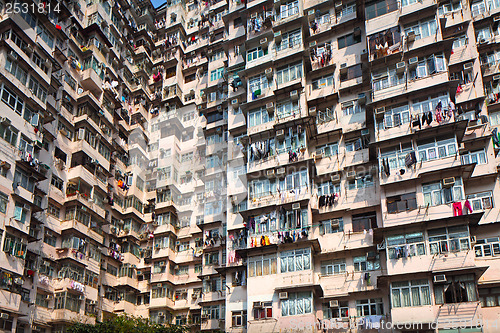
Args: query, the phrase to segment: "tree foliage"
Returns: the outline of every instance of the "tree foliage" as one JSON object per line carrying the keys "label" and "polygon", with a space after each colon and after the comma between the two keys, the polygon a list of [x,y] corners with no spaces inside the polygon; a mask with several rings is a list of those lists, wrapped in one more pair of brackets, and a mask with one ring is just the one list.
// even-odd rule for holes
{"label": "tree foliage", "polygon": [[186,328],[182,326],[171,324],[153,324],[148,319],[126,315],[120,315],[101,322],[99,322],[94,325],[81,323],[77,322],[70,326],[67,330],[68,333],[182,333],[187,332]]}

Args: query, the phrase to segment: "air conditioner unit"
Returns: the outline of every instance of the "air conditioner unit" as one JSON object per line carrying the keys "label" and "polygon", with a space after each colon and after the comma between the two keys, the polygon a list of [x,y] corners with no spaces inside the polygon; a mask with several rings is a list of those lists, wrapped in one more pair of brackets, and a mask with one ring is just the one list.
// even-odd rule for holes
{"label": "air conditioner unit", "polygon": [[234,107],[238,107],[239,105],[239,100],[236,98],[231,100],[231,105]]}
{"label": "air conditioner unit", "polygon": [[466,71],[472,71],[473,67],[473,62],[467,62],[469,63],[465,63],[463,66],[463,69]]}
{"label": "air conditioner unit", "polygon": [[317,46],[317,42],[315,41],[313,41],[309,43],[309,47],[312,48]]}
{"label": "air conditioner unit", "polygon": [[494,75],[492,78],[493,81],[500,81],[500,74],[496,74],[498,75]]}
{"label": "air conditioner unit", "polygon": [[268,68],[265,70],[265,74],[267,78],[271,78],[273,75],[273,70],[272,68]]}
{"label": "air conditioner unit", "polygon": [[262,302],[260,301],[256,301],[258,302],[253,302],[253,308],[262,308]]}
{"label": "air conditioner unit", "polygon": [[361,28],[359,27],[355,27],[353,31],[353,35],[356,36],[360,36],[361,34]]}
{"label": "air conditioner unit", "polygon": [[285,136],[284,129],[279,129],[281,130],[277,130],[276,133],[276,137],[279,138],[283,138]]}
{"label": "air conditioner unit", "polygon": [[0,313],[0,319],[7,320],[9,318],[9,314],[5,313]]}
{"label": "air conditioner unit", "polygon": [[258,15],[256,11],[255,13],[251,14],[251,18],[253,19],[257,18]]}
{"label": "air conditioner unit", "polygon": [[407,42],[411,42],[415,41],[416,36],[414,31],[409,31],[406,35]]}
{"label": "air conditioner unit", "polygon": [[354,171],[348,171],[346,175],[347,179],[354,179],[356,175],[356,172]]}
{"label": "air conditioner unit", "polygon": [[446,276],[447,275],[441,274],[439,275],[435,275],[433,278],[434,283],[440,283],[445,282],[447,281]]}
{"label": "air conditioner unit", "polygon": [[5,117],[0,117],[0,123],[5,126],[10,126],[11,122],[9,118]]}
{"label": "air conditioner unit", "polygon": [[288,299],[288,293],[286,292],[280,292],[279,294],[279,298],[280,300],[284,300]]}
{"label": "air conditioner unit", "polygon": [[309,115],[313,117],[315,117],[317,113],[317,109],[316,107],[313,107],[309,108]]}
{"label": "air conditioner unit", "polygon": [[339,1],[335,2],[335,8],[341,8],[342,6],[342,1]]}
{"label": "air conditioner unit", "polygon": [[298,100],[298,91],[296,90],[294,90],[290,92],[290,98],[293,100]]}
{"label": "air conditioner unit", "polygon": [[408,63],[410,68],[413,68],[417,66],[418,62],[419,62],[418,57],[413,57],[409,59]]}
{"label": "air conditioner unit", "polygon": [[300,209],[300,203],[296,203],[292,204],[292,210],[296,210]]}
{"label": "air conditioner unit", "polygon": [[275,171],[273,170],[267,170],[266,172],[266,176],[269,177],[274,177],[275,173]]}
{"label": "air conditioner unit", "polygon": [[335,308],[339,307],[339,301],[337,300],[333,300],[329,301],[329,307],[331,308]]}
{"label": "air conditioner unit", "polygon": [[454,185],[455,183],[455,177],[447,177],[442,180],[442,185],[445,187],[450,187]]}
{"label": "air conditioner unit", "polygon": [[369,129],[362,129],[361,131],[361,135],[364,136],[369,136],[370,134],[370,133]]}
{"label": "air conditioner unit", "polygon": [[476,236],[470,236],[471,245],[475,245],[477,242]]}
{"label": "air conditioner unit", "polygon": [[358,98],[357,100],[358,104],[362,105],[366,103],[366,94],[364,93],[360,93],[358,94]]}
{"label": "air conditioner unit", "polygon": [[331,176],[331,181],[334,182],[339,182],[341,178],[340,179],[340,174],[335,174]]}
{"label": "air conditioner unit", "polygon": [[347,63],[342,63],[340,66],[340,72],[341,74],[345,74],[347,71]]}
{"label": "air conditioner unit", "polygon": [[274,32],[274,38],[277,43],[280,43],[282,39],[282,36],[281,31],[276,31],[278,32]]}
{"label": "air conditioner unit", "polygon": [[284,175],[285,173],[285,168],[283,167],[281,167],[277,169],[276,173],[279,175]]}
{"label": "air conditioner unit", "polygon": [[377,244],[377,249],[378,251],[382,251],[386,249],[386,247],[385,242],[380,243],[382,244]]}
{"label": "air conditioner unit", "polygon": [[18,54],[14,51],[9,51],[7,55],[10,60],[17,60],[18,58]]}
{"label": "air conditioner unit", "polygon": [[385,107],[380,107],[375,109],[375,116],[378,118],[383,118],[385,114]]}
{"label": "air conditioner unit", "polygon": [[267,38],[264,38],[260,39],[260,45],[267,46],[268,41]]}
{"label": "air conditioner unit", "polygon": [[274,103],[272,102],[270,102],[266,104],[266,110],[269,111],[273,111],[274,109]]}
{"label": "air conditioner unit", "polygon": [[406,67],[404,60],[403,62],[398,62],[396,65],[396,72],[399,74],[403,74],[405,70],[405,66]]}
{"label": "air conditioner unit", "polygon": [[24,50],[29,53],[31,54],[35,51],[34,50],[32,45],[28,45]]}
{"label": "air conditioner unit", "polygon": [[0,168],[5,169],[3,170],[7,170],[10,169],[11,165],[6,161],[2,161],[4,160],[0,161]]}

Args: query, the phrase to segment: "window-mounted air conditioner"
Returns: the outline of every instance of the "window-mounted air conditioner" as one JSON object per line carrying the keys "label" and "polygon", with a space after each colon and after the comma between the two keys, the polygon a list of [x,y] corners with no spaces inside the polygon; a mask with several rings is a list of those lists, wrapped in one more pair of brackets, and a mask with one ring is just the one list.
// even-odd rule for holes
{"label": "window-mounted air conditioner", "polygon": [[292,210],[296,210],[300,209],[300,203],[296,203],[292,204]]}
{"label": "window-mounted air conditioner", "polygon": [[455,183],[455,177],[447,177],[442,180],[442,185],[445,187],[450,187],[454,185]]}
{"label": "window-mounted air conditioner", "polygon": [[331,308],[335,308],[339,307],[339,301],[337,300],[333,300],[329,301],[329,307]]}
{"label": "window-mounted air conditioner", "polygon": [[279,294],[279,298],[280,300],[284,300],[288,299],[288,293],[286,292],[280,292]]}
{"label": "window-mounted air conditioner", "polygon": [[446,275],[442,274],[438,275],[435,275],[433,278],[434,283],[442,283],[447,281]]}

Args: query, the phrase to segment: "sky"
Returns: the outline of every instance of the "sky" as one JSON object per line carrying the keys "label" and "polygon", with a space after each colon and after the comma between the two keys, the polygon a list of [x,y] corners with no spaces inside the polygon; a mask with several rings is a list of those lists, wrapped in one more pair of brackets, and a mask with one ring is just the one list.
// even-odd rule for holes
{"label": "sky", "polygon": [[167,1],[165,0],[151,0],[152,3],[155,8],[157,8],[165,2]]}

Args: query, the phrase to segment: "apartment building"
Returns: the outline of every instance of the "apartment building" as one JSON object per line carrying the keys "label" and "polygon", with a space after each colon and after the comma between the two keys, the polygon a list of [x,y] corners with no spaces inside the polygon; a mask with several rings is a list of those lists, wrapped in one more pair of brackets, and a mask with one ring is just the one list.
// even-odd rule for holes
{"label": "apartment building", "polygon": [[499,39],[500,3],[493,1],[415,1],[229,0],[191,1],[171,0],[156,8],[147,0],[31,1],[0,2],[0,330],[14,332],[63,333],[73,321],[92,323],[122,313],[150,318],[152,322],[185,325],[193,332],[332,332],[336,331],[439,332],[497,332],[500,309],[500,254],[498,162],[500,113],[500,54]]}

